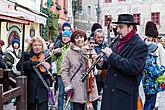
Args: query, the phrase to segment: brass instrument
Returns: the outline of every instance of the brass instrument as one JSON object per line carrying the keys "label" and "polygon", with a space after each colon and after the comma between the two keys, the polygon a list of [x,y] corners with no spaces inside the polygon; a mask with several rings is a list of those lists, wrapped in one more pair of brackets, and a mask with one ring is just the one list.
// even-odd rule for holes
{"label": "brass instrument", "polygon": [[[96,57],[92,64],[85,73],[84,76],[82,76],[80,80],[83,82],[84,82],[87,77],[92,70],[93,70],[96,65],[97,63],[98,65],[98,62],[102,59],[105,54],[102,52],[99,54],[98,53],[97,59]],[[115,38],[114,38],[109,46],[109,48],[119,39],[120,35],[119,35]]]}

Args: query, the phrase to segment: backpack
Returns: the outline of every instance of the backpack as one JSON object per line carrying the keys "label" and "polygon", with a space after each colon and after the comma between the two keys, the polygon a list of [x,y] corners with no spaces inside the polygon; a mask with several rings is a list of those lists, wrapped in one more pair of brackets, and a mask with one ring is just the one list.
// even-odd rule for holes
{"label": "backpack", "polygon": [[21,71],[18,71],[16,67],[16,66],[20,59],[18,59],[10,50],[9,53],[14,59],[14,64],[12,66],[12,70],[15,75],[21,75]]}
{"label": "backpack", "polygon": [[157,58],[159,57],[153,54],[157,49],[158,48],[157,44],[152,43],[148,45],[148,54],[145,66],[146,73],[147,71],[150,75],[152,79],[153,78],[155,79],[155,83],[159,83],[157,84],[161,85],[165,83],[165,66],[162,65],[157,63]]}
{"label": "backpack", "polygon": [[165,70],[165,66],[161,65],[157,63],[157,56],[153,55],[154,54],[149,54],[147,57],[145,68],[146,70],[150,72],[151,76],[151,77],[156,78],[156,79],[159,83],[163,83],[165,78],[165,73],[164,75]]}

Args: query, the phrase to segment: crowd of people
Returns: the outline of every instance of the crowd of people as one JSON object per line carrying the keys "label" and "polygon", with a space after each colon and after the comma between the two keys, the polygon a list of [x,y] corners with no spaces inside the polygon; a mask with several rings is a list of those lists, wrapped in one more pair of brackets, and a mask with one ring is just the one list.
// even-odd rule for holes
{"label": "crowd of people", "polygon": [[[94,23],[91,29],[91,34],[88,38],[84,31],[79,29],[74,30],[69,22],[64,22],[55,41],[51,45],[47,45],[44,39],[40,36],[36,36],[30,39],[23,55],[20,46],[20,39],[16,36],[14,36],[10,45],[3,53],[2,48],[5,44],[4,40],[0,40],[0,68],[12,70],[14,75],[18,76],[22,74],[20,72],[23,66],[24,75],[27,77],[28,110],[46,110],[50,109],[65,110],[67,105],[65,103],[69,104],[71,110],[91,110],[89,109],[98,110],[137,110],[138,106],[139,88],[141,81],[143,86],[145,95],[144,110],[158,110],[159,105],[158,100],[162,92],[165,88],[161,85],[165,83],[164,79],[159,83],[160,76],[165,75],[165,38],[159,38],[157,28],[155,23],[151,21],[148,21],[145,28],[145,39],[138,35],[136,26],[139,24],[135,23],[133,15],[129,14],[120,14],[118,17],[118,21],[110,23],[112,32],[113,24],[115,24],[114,35],[116,36],[109,42],[105,42],[106,37],[105,36],[102,27],[99,23]],[[147,61],[150,55],[156,56],[155,64],[161,65],[161,71],[157,73],[150,70],[147,70],[149,65]],[[56,103],[50,102],[50,96],[53,101],[55,96],[56,98],[57,105],[53,106],[49,109],[49,105]],[[53,98],[51,97],[49,87],[53,87]],[[101,108],[98,107],[99,100],[101,103]],[[88,76],[84,78],[85,74]]]}

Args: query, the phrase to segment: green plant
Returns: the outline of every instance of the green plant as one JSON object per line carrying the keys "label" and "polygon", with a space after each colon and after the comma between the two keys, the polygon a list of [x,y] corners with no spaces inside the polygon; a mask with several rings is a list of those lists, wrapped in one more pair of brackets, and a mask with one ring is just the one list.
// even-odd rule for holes
{"label": "green plant", "polygon": [[51,0],[47,0],[48,8],[49,8],[54,5],[54,2]]}
{"label": "green plant", "polygon": [[57,10],[61,10],[61,8],[62,10],[61,5],[57,4],[56,8]]}
{"label": "green plant", "polygon": [[[59,14],[56,13],[52,11],[48,8],[44,8],[40,11],[46,14],[47,15],[47,19],[46,24],[44,28],[43,37],[46,41],[49,40],[54,40],[55,38],[58,34],[58,26]],[[52,39],[51,37],[52,35]]]}

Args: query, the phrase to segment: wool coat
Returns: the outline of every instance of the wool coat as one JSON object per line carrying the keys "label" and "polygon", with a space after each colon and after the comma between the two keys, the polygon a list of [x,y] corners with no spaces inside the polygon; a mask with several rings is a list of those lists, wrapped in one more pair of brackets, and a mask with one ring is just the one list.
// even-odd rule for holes
{"label": "wool coat", "polygon": [[142,76],[142,71],[143,71],[146,60],[147,55],[147,51],[148,49],[146,43],[136,34],[137,35],[133,36],[129,42],[127,42],[118,54],[116,53],[117,41],[112,47],[112,49],[113,53],[108,57],[107,58],[107,65],[108,71],[105,83],[103,90],[103,95],[102,99],[101,110],[137,110],[138,90],[139,86]]}
{"label": "wool coat", "polygon": [[[21,60],[19,61],[17,65],[17,68],[20,72],[22,64],[23,63],[23,65],[24,75],[27,76],[27,89],[28,103],[39,103],[47,102],[48,100],[48,91],[47,89],[42,82],[35,71],[34,72],[33,66],[35,65],[33,65],[31,60],[33,56],[34,56],[36,55],[32,52],[28,53],[29,52],[24,52],[24,58],[23,62]],[[41,73],[41,74],[47,83],[49,87],[51,83],[50,76],[50,75],[46,73]],[[47,63],[48,61],[50,65],[51,60],[50,58],[46,60]],[[39,68],[38,70],[40,71]],[[37,98],[37,102],[36,101]]]}
{"label": "wool coat", "polygon": [[[86,71],[86,64],[88,60],[88,59],[84,52],[80,49],[80,50],[73,47],[73,44],[70,49],[67,52],[62,62],[61,75],[65,88],[66,93],[69,89],[73,89],[74,90],[74,94],[72,98],[69,100],[72,102],[81,103],[85,103],[87,102],[89,97],[88,94],[88,89],[89,91],[87,80],[88,80],[88,76],[87,78],[84,83],[83,81],[82,83],[81,79],[84,74]],[[98,94],[97,89],[95,78],[93,78],[94,80],[93,79],[92,97],[92,101],[93,101],[99,98]],[[77,70],[78,70],[78,71],[75,76],[74,76],[72,80],[70,80],[74,74]],[[81,68],[80,66],[82,64]],[[78,69],[80,67],[79,71]]]}

